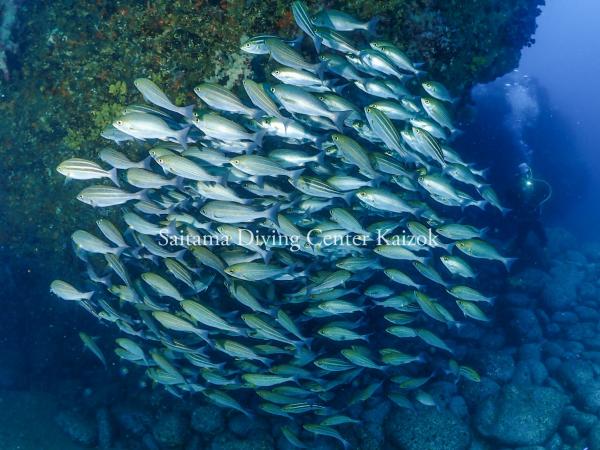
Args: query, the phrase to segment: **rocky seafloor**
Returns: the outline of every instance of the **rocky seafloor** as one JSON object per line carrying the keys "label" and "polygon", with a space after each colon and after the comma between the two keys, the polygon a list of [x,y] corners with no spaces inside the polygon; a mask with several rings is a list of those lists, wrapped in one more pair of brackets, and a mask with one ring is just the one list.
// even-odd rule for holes
{"label": "rocky seafloor", "polygon": [[[600,244],[582,243],[564,229],[550,229],[548,246],[530,261],[522,261],[499,287],[493,321],[484,325],[470,323],[462,329],[457,351],[481,374],[481,383],[440,381],[431,384],[430,391],[438,407],[415,405],[415,411],[399,408],[387,399],[376,395],[357,411],[364,423],[360,426],[347,425],[339,428],[356,449],[450,450],[471,449],[527,449],[598,450],[600,444]],[[203,449],[291,449],[278,431],[281,426],[292,423],[288,419],[257,416],[251,419],[206,403],[201,396],[178,399],[162,390],[139,384],[139,374],[131,367],[113,365],[108,372],[99,366],[95,369],[90,355],[91,375],[83,385],[80,378],[67,379],[58,384],[54,422],[73,443],[82,448],[120,449],[175,449],[180,450]],[[306,443],[316,449],[341,448],[335,440],[323,438]]]}

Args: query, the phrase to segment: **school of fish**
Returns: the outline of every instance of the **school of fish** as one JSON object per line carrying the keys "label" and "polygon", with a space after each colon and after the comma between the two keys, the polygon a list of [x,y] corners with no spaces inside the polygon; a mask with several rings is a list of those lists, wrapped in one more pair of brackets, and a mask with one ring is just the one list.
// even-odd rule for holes
{"label": "school of fish", "polygon": [[[463,320],[487,321],[492,298],[477,289],[478,265],[502,263],[508,269],[514,260],[503,255],[485,239],[485,230],[464,223],[460,217],[466,208],[505,210],[482,172],[463,161],[450,144],[458,131],[451,115],[454,96],[395,45],[373,37],[378,20],[361,21],[341,11],[324,10],[313,16],[302,2],[295,1],[291,11],[302,35],[290,40],[271,35],[252,36],[240,48],[264,63],[268,80],[244,79],[238,93],[214,83],[200,83],[194,90],[200,104],[178,107],[149,78],[134,81],[147,104],[130,105],[101,135],[116,144],[132,140],[148,148],[148,158],[135,162],[116,146],[100,150],[99,163],[75,157],[62,162],[56,170],[69,179],[94,181],[77,195],[77,199],[96,208],[113,208],[114,215],[98,219],[95,231],[77,230],[71,235],[74,248],[86,268],[87,280],[71,283],[55,279],[50,290],[60,298],[78,303],[102,322],[116,326],[121,333],[112,346],[117,357],[139,367],[140,374],[177,396],[202,395],[217,405],[249,415],[266,414],[290,421],[280,431],[293,446],[306,449],[312,436],[328,437],[350,446],[339,426],[359,422],[354,406],[376,395],[385,395],[401,408],[412,408],[415,402],[435,407],[435,400],[427,391],[427,382],[442,375],[478,382],[478,372],[453,360],[451,335]],[[82,343],[106,365],[106,344],[81,332]]]}

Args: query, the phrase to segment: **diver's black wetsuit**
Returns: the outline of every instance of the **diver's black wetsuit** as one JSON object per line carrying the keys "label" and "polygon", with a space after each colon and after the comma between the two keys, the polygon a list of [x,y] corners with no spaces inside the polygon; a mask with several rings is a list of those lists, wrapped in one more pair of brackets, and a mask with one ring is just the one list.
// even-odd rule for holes
{"label": "diver's black wetsuit", "polygon": [[523,176],[517,177],[517,182],[508,194],[511,209],[510,218],[515,221],[517,229],[515,244],[516,248],[521,248],[525,242],[530,232],[533,232],[539,240],[542,247],[545,247],[547,243],[547,237],[541,219],[541,211],[543,203],[548,199],[551,193],[551,188],[545,181]]}

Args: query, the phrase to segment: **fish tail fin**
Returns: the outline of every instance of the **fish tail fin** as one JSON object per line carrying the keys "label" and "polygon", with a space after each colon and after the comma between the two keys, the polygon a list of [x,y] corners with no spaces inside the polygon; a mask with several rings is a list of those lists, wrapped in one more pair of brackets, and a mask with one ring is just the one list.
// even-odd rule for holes
{"label": "fish tail fin", "polygon": [[[323,79],[324,75],[325,72],[327,68],[327,63],[324,61],[322,61],[316,64],[316,75],[321,79]],[[319,53],[319,51],[316,52]]]}
{"label": "fish tail fin", "polygon": [[268,264],[270,261],[272,256],[272,252],[270,250],[262,249],[261,250],[261,256],[265,264]]}
{"label": "fish tail fin", "polygon": [[265,129],[261,129],[254,134],[253,140],[257,147],[258,146],[262,146],[262,142],[266,133],[266,131]]}
{"label": "fish tail fin", "polygon": [[177,235],[177,225],[175,220],[171,220],[168,225],[166,229],[166,233],[170,236]]}
{"label": "fish tail fin", "polygon": [[148,170],[151,169],[151,161],[153,161],[153,159],[151,156],[147,156],[144,160],[140,161],[141,167]]}
{"label": "fish tail fin", "polygon": [[302,168],[295,170],[291,171],[290,176],[290,178],[294,181],[295,181],[301,176],[305,169],[306,168]]}
{"label": "fish tail fin", "polygon": [[319,165],[323,165],[325,161],[325,152],[324,150],[320,150],[316,157],[316,163]]}
{"label": "fish tail fin", "polygon": [[270,359],[265,357],[261,357],[260,356],[259,361],[266,365],[267,367],[271,367],[273,363],[273,360]]}
{"label": "fish tail fin", "polygon": [[187,249],[184,248],[176,252],[174,257],[175,257],[176,260],[183,264],[187,266],[187,264],[183,258],[187,250]]}
{"label": "fish tail fin", "polygon": [[368,22],[366,30],[367,31],[367,35],[371,37],[377,35],[376,31],[378,23],[381,21],[381,17],[375,16]]}
{"label": "fish tail fin", "polygon": [[313,36],[313,41],[315,48],[317,54],[320,54],[322,42],[322,40],[320,37],[316,36],[314,38]]}
{"label": "fish tail fin", "polygon": [[487,235],[489,233],[490,229],[489,225],[488,227],[485,227],[480,230],[480,237],[483,236]]}
{"label": "fish tail fin", "polygon": [[192,104],[184,107],[182,107],[181,112],[182,115],[187,118],[192,118],[193,116],[193,111],[195,107],[196,106]]}
{"label": "fish tail fin", "polygon": [[265,217],[274,222],[275,223],[277,223],[277,216],[279,212],[280,208],[280,204],[276,202],[276,204],[269,208],[265,211]]}
{"label": "fish tail fin", "polygon": [[504,258],[501,262],[505,265],[507,272],[510,272],[510,270],[515,261],[517,261],[518,258]]}
{"label": "fish tail fin", "polygon": [[109,177],[114,184],[118,187],[120,187],[120,185],[118,177],[118,173],[117,168],[114,168],[108,171]]}
{"label": "fish tail fin", "polygon": [[224,174],[218,177],[217,182],[222,185],[225,186],[227,186],[228,180],[228,172],[225,172]]}
{"label": "fish tail fin", "polygon": [[477,207],[482,210],[484,210],[486,206],[489,202],[485,200],[480,200],[482,201],[477,201],[473,204]]}
{"label": "fish tail fin", "polygon": [[344,91],[345,88],[349,86],[350,83],[345,83],[332,87],[332,88],[335,93],[340,94]]}
{"label": "fish tail fin", "polygon": [[186,151],[187,149],[187,140],[189,132],[190,132],[191,126],[189,126],[189,125],[184,128],[176,132],[177,141]]}
{"label": "fish tail fin", "polygon": [[500,210],[503,216],[505,216],[510,212],[513,210],[510,208],[500,207]]}
{"label": "fish tail fin", "polygon": [[174,181],[174,185],[177,189],[182,190],[186,189],[185,188],[184,184],[185,180],[185,178],[178,176],[177,176]]}
{"label": "fish tail fin", "polygon": [[355,192],[351,191],[346,193],[342,196],[343,200],[348,204],[346,205],[351,205],[351,202]]}
{"label": "fish tail fin", "polygon": [[487,178],[491,169],[489,167],[481,170],[470,170],[474,173],[479,176],[483,178]]}
{"label": "fish tail fin", "polygon": [[256,119],[265,116],[266,114],[265,112],[259,109],[252,109],[250,113],[250,117],[253,119]]}
{"label": "fish tail fin", "polygon": [[323,145],[327,140],[328,142],[329,136],[326,134],[324,134],[320,136],[315,140],[315,144],[319,150],[319,151],[323,151],[324,150]]}
{"label": "fish tail fin", "polygon": [[339,132],[343,132],[344,127],[346,118],[353,112],[351,111],[340,111],[335,113],[334,114],[334,123]]}

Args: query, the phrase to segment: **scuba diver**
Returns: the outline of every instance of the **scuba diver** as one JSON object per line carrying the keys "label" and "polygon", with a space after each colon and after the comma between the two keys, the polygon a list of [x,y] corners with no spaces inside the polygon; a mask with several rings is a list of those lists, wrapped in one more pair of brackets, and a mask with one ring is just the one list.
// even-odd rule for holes
{"label": "scuba diver", "polygon": [[523,163],[518,166],[519,170],[516,182],[509,193],[509,199],[511,210],[511,217],[515,222],[517,229],[516,237],[514,243],[517,250],[522,247],[530,233],[534,233],[537,237],[542,247],[545,247],[547,243],[547,237],[541,219],[542,207],[551,197],[552,193],[552,189],[549,183],[541,179],[534,178],[531,169],[528,164]]}

